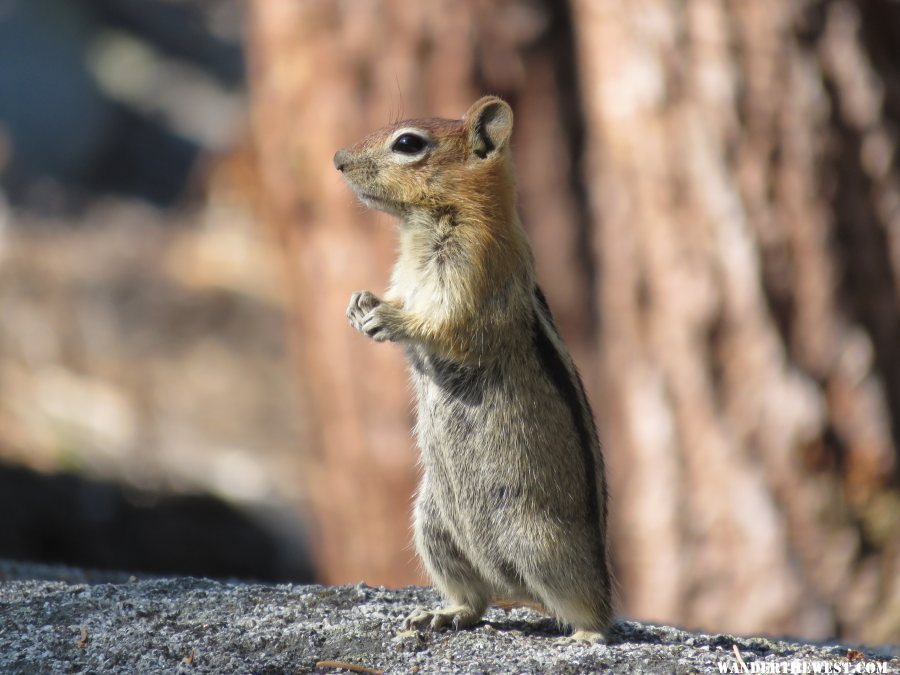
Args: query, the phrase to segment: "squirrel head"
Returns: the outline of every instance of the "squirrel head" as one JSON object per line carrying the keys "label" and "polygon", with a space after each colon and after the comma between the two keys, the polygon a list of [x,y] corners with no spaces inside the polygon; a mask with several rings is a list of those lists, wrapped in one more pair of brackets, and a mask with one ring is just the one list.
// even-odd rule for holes
{"label": "squirrel head", "polygon": [[509,149],[513,120],[512,110],[506,102],[495,96],[486,96],[474,103],[460,120],[435,118],[407,120],[375,131],[354,145],[338,151],[334,156],[334,164],[363,203],[370,207],[401,217],[450,208],[462,214],[473,211],[473,218],[490,217],[493,210],[513,208],[514,181]]}

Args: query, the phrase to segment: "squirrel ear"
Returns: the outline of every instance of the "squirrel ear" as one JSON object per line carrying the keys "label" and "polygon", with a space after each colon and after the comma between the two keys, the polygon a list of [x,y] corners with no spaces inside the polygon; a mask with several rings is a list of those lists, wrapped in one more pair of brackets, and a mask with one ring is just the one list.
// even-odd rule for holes
{"label": "squirrel ear", "polygon": [[464,119],[467,131],[468,143],[474,155],[483,159],[503,149],[508,143],[511,135],[513,123],[513,113],[511,108],[505,101],[495,96],[485,96],[474,103],[465,114]]}

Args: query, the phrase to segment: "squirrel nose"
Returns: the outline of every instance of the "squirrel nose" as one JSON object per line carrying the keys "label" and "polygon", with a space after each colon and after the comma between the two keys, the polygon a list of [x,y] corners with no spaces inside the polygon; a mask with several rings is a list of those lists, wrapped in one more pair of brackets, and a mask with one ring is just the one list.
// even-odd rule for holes
{"label": "squirrel nose", "polygon": [[344,150],[338,150],[333,157],[333,161],[335,168],[339,171],[343,172],[347,166],[348,160],[348,153]]}

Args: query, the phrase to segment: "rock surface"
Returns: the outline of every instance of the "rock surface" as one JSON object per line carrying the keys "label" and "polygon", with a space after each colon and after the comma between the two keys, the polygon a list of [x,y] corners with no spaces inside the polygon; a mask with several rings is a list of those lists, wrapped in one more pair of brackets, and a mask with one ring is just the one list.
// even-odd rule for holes
{"label": "rock surface", "polygon": [[[830,663],[831,672],[900,672],[900,650],[896,647],[867,648],[776,639],[697,634],[666,627],[621,620],[607,645],[554,645],[561,633],[555,622],[527,609],[491,609],[483,622],[469,631],[429,633],[400,632],[400,621],[417,605],[432,605],[438,601],[431,589],[415,588],[388,590],[361,585],[341,587],[233,584],[191,578],[143,579],[64,572],[51,582],[45,569],[36,571],[40,580],[22,580],[8,568],[0,570],[0,673],[66,672],[301,673],[360,672],[421,673],[586,673],[649,673],[740,672],[735,645],[749,672],[813,672],[814,661]],[[345,671],[334,664],[317,665],[327,661],[344,663]]]}

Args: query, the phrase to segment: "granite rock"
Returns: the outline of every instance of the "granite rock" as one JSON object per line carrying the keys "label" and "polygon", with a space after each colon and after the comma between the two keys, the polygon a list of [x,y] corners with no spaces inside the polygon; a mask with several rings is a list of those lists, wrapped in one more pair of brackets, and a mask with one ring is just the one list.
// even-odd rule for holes
{"label": "granite rock", "polygon": [[432,605],[438,602],[433,590],[424,588],[385,589],[366,586],[267,585],[221,582],[191,578],[146,579],[61,572],[56,581],[42,568],[29,580],[0,569],[0,672],[7,673],[154,673],[310,673],[355,672],[426,673],[695,673],[742,672],[735,647],[749,672],[812,672],[816,662],[834,672],[900,672],[900,648],[876,648],[771,638],[702,634],[625,620],[616,624],[608,644],[555,645],[562,633],[557,623],[528,609],[491,609],[483,621],[471,630],[424,633],[400,630],[401,619],[417,605]]}

